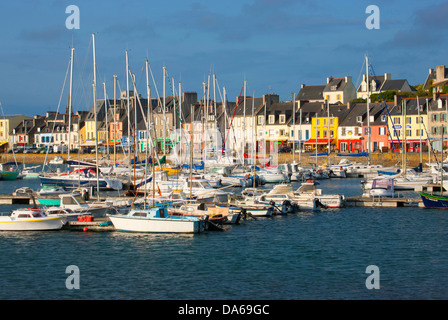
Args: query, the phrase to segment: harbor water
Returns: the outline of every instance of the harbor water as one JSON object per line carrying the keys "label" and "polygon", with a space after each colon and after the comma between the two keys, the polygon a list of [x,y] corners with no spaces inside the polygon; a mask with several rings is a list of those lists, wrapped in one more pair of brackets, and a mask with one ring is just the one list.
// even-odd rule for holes
{"label": "harbor water", "polygon": [[[1,255],[0,262],[0,299],[5,300],[144,300],[316,300],[341,299],[357,300],[400,299],[448,299],[448,233],[448,211],[419,208],[365,208],[355,207],[285,215],[248,221],[230,227],[224,232],[211,231],[192,235],[158,234],[136,234],[117,232],[78,232],[65,230],[49,232],[0,232]],[[320,180],[320,187],[327,193],[339,193],[349,196],[361,195],[360,179],[347,179]],[[22,186],[39,189],[39,180],[18,180],[14,181],[0,181],[0,194],[8,194]],[[79,269],[79,289],[69,289],[66,283],[71,274],[66,270],[70,265]],[[380,289],[368,289],[366,285],[371,272],[366,272],[369,266],[377,266]],[[0,211],[4,212],[19,206],[2,205]]]}

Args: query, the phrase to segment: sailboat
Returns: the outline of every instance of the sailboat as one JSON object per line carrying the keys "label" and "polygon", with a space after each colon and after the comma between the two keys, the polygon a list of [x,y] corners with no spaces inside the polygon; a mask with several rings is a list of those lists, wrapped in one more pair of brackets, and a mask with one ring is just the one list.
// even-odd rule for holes
{"label": "sailboat", "polygon": [[[425,208],[430,208],[447,209],[448,207],[448,196],[444,196],[443,193],[443,174],[444,170],[440,170],[441,174],[440,175],[440,195],[428,194],[429,193],[419,192],[423,202]],[[443,131],[445,130],[442,130],[442,151],[441,159],[443,159]]]}

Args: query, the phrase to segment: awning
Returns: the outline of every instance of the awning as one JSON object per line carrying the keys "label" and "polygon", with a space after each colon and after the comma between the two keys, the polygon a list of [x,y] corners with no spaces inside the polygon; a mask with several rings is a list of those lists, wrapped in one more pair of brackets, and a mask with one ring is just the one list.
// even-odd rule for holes
{"label": "awning", "polygon": [[328,144],[329,141],[331,143],[335,140],[333,139],[316,139],[314,138],[310,139],[303,144]]}

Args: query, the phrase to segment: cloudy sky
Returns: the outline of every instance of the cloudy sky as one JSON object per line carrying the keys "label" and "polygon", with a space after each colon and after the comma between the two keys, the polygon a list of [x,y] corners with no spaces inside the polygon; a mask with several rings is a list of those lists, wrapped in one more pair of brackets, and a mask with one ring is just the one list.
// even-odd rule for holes
{"label": "cloudy sky", "polygon": [[[146,98],[145,59],[149,60],[156,84],[151,81],[154,97],[156,86],[162,96],[162,67],[166,66],[169,78],[174,80],[176,89],[182,83],[182,91],[195,91],[202,95],[202,83],[207,82],[210,74],[215,73],[218,80],[218,101],[225,86],[228,101],[235,101],[246,79],[247,94],[259,96],[266,93],[277,93],[284,102],[300,90],[300,84],[324,84],[327,77],[351,76],[356,87],[362,77],[365,54],[369,56],[376,74],[391,73],[393,79],[407,79],[413,85],[425,82],[429,69],[441,64],[448,64],[447,55],[448,1],[350,0],[342,1],[326,0],[198,0],[194,1],[184,0],[97,0],[93,1],[73,0],[18,0],[0,2],[0,100],[3,114],[43,114],[47,111],[65,110],[68,92],[67,73],[71,47],[75,48],[75,63],[73,101],[75,110],[88,110],[92,103],[92,32],[95,36],[99,91],[98,98],[103,98],[102,82],[106,84],[108,97],[113,97],[113,74],[118,76],[119,89],[126,89],[125,51],[128,51],[131,70],[135,73],[138,91]],[[80,11],[80,30],[66,29],[66,7],[70,5],[77,5]],[[369,5],[376,5],[380,10],[380,29],[370,31],[365,24],[370,14],[365,11]],[[167,83],[167,95],[172,92]]]}

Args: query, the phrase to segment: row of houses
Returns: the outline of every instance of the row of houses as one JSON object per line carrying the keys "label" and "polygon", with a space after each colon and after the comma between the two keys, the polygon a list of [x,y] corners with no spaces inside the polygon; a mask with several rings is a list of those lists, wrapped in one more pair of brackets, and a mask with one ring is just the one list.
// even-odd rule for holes
{"label": "row of houses", "polygon": [[[292,101],[281,102],[278,95],[266,94],[259,97],[237,97],[235,102],[217,102],[203,97],[199,99],[197,92],[185,92],[180,95],[148,100],[133,92],[122,91],[119,99],[98,100],[96,106],[87,111],[70,112],[68,106],[64,113],[48,112],[43,116],[8,115],[0,118],[0,147],[3,151],[14,146],[32,146],[36,147],[63,146],[71,150],[98,145],[103,146],[134,147],[144,151],[149,145],[147,137],[151,137],[158,152],[169,152],[178,142],[189,143],[193,137],[196,149],[205,148],[204,136],[213,142],[213,146],[243,152],[254,150],[261,152],[273,152],[279,146],[290,146],[297,150],[333,150],[341,152],[383,151],[400,149],[405,146],[408,151],[426,150],[430,145],[433,150],[440,150],[447,143],[442,141],[442,136],[447,133],[447,95],[440,93],[444,85],[448,83],[448,74],[444,66],[437,66],[436,71],[431,68],[424,85],[433,88],[433,94],[427,97],[407,98],[402,94],[416,91],[405,79],[392,80],[390,74],[370,78],[368,83],[365,75],[357,90],[354,86],[351,77],[334,78],[329,76],[323,85],[303,85]],[[396,92],[395,101],[370,103],[354,102],[370,93],[377,93],[392,90]]]}

